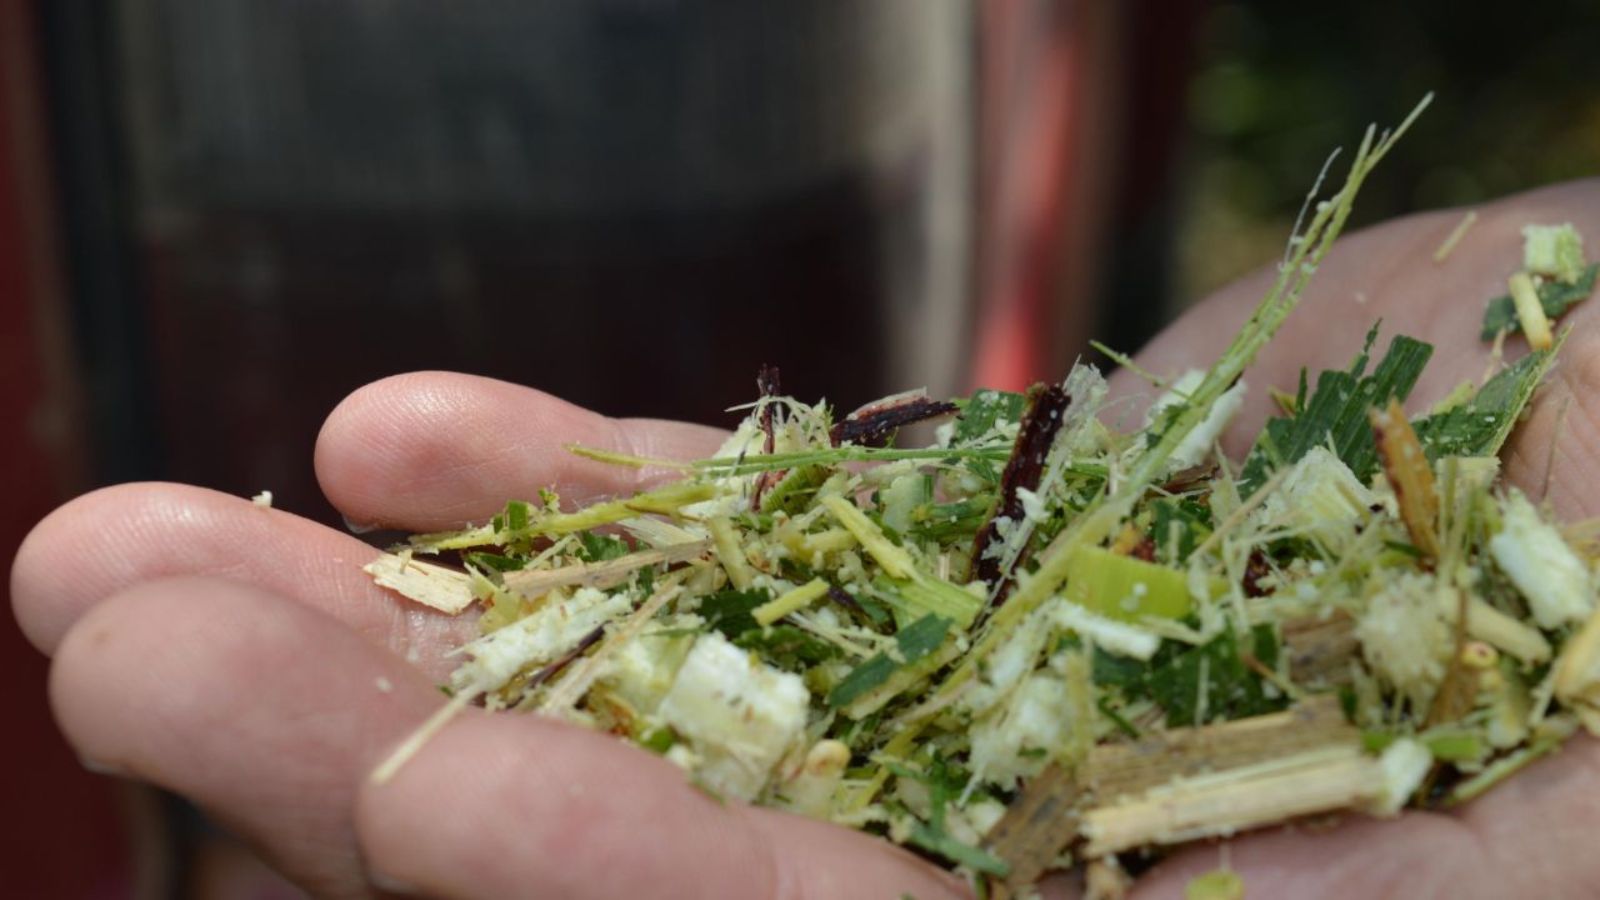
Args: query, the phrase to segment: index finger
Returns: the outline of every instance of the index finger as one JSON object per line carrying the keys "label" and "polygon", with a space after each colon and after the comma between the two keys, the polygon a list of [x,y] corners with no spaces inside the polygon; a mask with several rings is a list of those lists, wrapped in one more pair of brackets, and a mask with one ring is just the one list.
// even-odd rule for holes
{"label": "index finger", "polygon": [[576,444],[648,458],[687,460],[712,455],[725,437],[724,431],[700,425],[649,419],[613,419],[566,402],[541,391],[483,377],[443,372],[424,372],[391,377],[357,390],[331,413],[318,438],[315,461],[318,478],[328,498],[352,523],[417,531],[439,530],[488,520],[510,499],[527,499],[544,487],[557,491],[566,502],[585,502],[602,496],[625,495],[672,476],[672,470],[659,467],[631,468],[592,461],[572,454],[566,447]]}

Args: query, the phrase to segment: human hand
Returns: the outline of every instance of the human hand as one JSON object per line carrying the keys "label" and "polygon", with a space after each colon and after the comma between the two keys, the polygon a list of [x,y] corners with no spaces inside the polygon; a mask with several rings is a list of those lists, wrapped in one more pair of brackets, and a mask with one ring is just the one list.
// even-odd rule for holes
{"label": "human hand", "polygon": [[[1350,817],[1337,827],[1282,828],[1230,841],[1230,865],[1242,875],[1251,897],[1591,897],[1600,883],[1600,803],[1600,742],[1583,734],[1562,749],[1452,814],[1410,811],[1395,820]],[[1351,235],[1339,243],[1310,287],[1306,298],[1246,376],[1251,394],[1223,445],[1230,458],[1241,458],[1272,406],[1264,387],[1293,388],[1299,369],[1344,368],[1375,319],[1384,320],[1379,353],[1390,335],[1404,333],[1429,341],[1437,348],[1407,407],[1413,413],[1427,408],[1464,380],[1480,381],[1490,356],[1478,333],[1487,298],[1506,293],[1506,277],[1520,267],[1523,225],[1571,222],[1585,235],[1600,235],[1600,180],[1590,179],[1518,195],[1479,209],[1480,218],[1444,263],[1435,265],[1431,255],[1461,219],[1461,210],[1415,216]],[[1505,477],[1536,501],[1547,500],[1562,523],[1600,515],[1600,305],[1592,297],[1561,320],[1573,330],[1550,377],[1502,453]],[[1155,339],[1138,357],[1157,371],[1209,364],[1270,282],[1271,273],[1259,273],[1200,305]],[[1188,878],[1218,866],[1218,849],[1201,845],[1177,853],[1142,879],[1134,897],[1179,897]],[[1506,342],[1505,356],[1512,361],[1528,350],[1516,336]]]}
{"label": "human hand", "polygon": [[[237,498],[179,485],[121,485],[80,498],[45,519],[24,544],[13,567],[12,599],[26,634],[54,659],[50,691],[64,732],[85,759],[186,795],[249,840],[288,875],[320,895],[370,894],[371,878],[443,895],[942,897],[961,893],[955,881],[885,842],[778,812],[716,803],[691,787],[672,765],[598,734],[534,717],[465,714],[431,742],[387,785],[368,783],[370,767],[443,700],[432,686],[449,668],[442,655],[471,629],[382,592],[359,570],[376,552],[352,537]],[[719,441],[716,431],[673,423],[607,420],[530,390],[461,375],[420,374],[386,380],[355,393],[332,414],[317,445],[317,470],[330,499],[353,521],[424,531],[487,518],[508,499],[551,484],[571,500],[633,490],[640,474],[574,458],[560,448],[571,441],[654,457],[704,456]],[[1584,737],[1453,816],[1415,812],[1388,822],[1353,818],[1331,831],[1278,830],[1233,841],[1232,861],[1253,894],[1301,896],[1395,894],[1579,894],[1600,881],[1600,864],[1588,849],[1600,824],[1600,745]],[[1523,223],[1571,221],[1589,235],[1600,234],[1600,182],[1584,182],[1512,198],[1489,207],[1449,260],[1437,267],[1430,256],[1460,214],[1418,216],[1345,238],[1323,266],[1304,303],[1247,377],[1254,390],[1226,446],[1237,456],[1267,413],[1266,385],[1292,386],[1299,369],[1345,366],[1372,322],[1434,342],[1440,350],[1413,396],[1424,405],[1485,368],[1476,332],[1484,303],[1518,264]],[[1507,448],[1507,476],[1539,497],[1549,472],[1554,507],[1565,520],[1600,513],[1600,454],[1592,437],[1600,424],[1600,307],[1581,305],[1567,319],[1577,327],[1538,406]],[[1208,300],[1140,354],[1144,365],[1162,372],[1209,364],[1266,286],[1259,276]],[[1139,890],[1171,897],[1194,872],[1216,867],[1217,850],[1200,846],[1181,852],[1149,874]],[[1124,394],[1141,390],[1125,373],[1113,380]]]}

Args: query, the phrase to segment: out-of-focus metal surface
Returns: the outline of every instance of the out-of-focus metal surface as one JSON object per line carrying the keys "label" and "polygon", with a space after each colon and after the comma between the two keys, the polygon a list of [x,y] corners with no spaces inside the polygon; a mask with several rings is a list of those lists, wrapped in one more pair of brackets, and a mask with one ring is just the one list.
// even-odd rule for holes
{"label": "out-of-focus metal surface", "polygon": [[343,394],[373,377],[414,368],[458,368],[533,385],[605,411],[731,422],[723,409],[752,397],[754,370],[763,361],[781,366],[788,391],[849,405],[910,384],[949,393],[962,384],[971,267],[972,9],[967,0],[841,0],[796,4],[647,0],[530,4],[499,0],[446,4],[408,0],[265,4],[236,0],[120,0],[110,20],[141,308],[148,312],[166,474],[241,492],[272,486],[290,509],[317,503],[306,455],[319,420]]}
{"label": "out-of-focus metal surface", "polygon": [[126,0],[119,4],[129,40],[124,72],[135,111],[139,182],[151,207],[231,207],[264,210],[370,209],[558,213],[580,217],[736,207],[813,186],[831,173],[902,160],[927,140],[935,89],[926,83],[947,50],[939,46],[953,4],[876,0],[781,4],[596,0],[583,3],[526,3],[519,0],[259,3],[248,0]]}

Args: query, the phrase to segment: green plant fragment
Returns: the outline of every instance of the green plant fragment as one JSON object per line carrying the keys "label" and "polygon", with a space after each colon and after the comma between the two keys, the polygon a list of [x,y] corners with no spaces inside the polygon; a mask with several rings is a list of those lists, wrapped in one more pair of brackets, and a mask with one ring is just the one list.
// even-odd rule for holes
{"label": "green plant fragment", "polygon": [[[832,410],[777,394],[775,373],[762,373],[762,397],[714,457],[690,464],[582,450],[591,460],[678,470],[684,480],[637,496],[565,510],[554,493],[508,504],[487,525],[423,537],[385,559],[392,589],[445,613],[476,605],[478,637],[461,648],[451,705],[540,710],[622,736],[686,769],[691,781],[728,800],[773,805],[880,834],[974,874],[1037,873],[1068,854],[1080,858],[1117,821],[1123,836],[1104,844],[1159,858],[1164,846],[1302,815],[1356,809],[1473,796],[1585,725],[1600,734],[1600,618],[1594,618],[1594,548],[1494,482],[1498,452],[1552,365],[1556,350],[1521,355],[1477,389],[1464,384],[1402,430],[1393,411],[1378,430],[1386,452],[1380,466],[1369,409],[1410,394],[1433,348],[1400,335],[1379,356],[1376,327],[1347,368],[1305,372],[1238,469],[1208,450],[1236,383],[1297,302],[1351,211],[1357,189],[1393,139],[1372,133],[1363,141],[1344,186],[1321,203],[1310,199],[1270,291],[1210,370],[1181,376],[1183,398],[1141,426],[1105,403],[1106,381],[1087,365],[1067,372],[1055,440],[1021,455],[1042,474],[998,488],[1021,427],[1025,395],[985,389],[955,403],[961,412],[928,447],[900,447],[884,423],[920,406],[951,407],[919,392],[881,399],[855,412],[856,436],[837,448]],[[1530,237],[1529,271],[1564,277],[1577,238],[1556,228]],[[1155,794],[1117,793],[1112,759],[1134,757]],[[982,850],[996,817],[1041,833]],[[459,549],[464,572],[411,555]],[[1301,807],[1289,782],[1331,799],[1329,809]],[[1553,561],[1565,560],[1560,604],[1551,603]],[[1218,877],[1209,896],[1233,896],[1240,885]],[[1416,789],[1431,770],[1443,788]],[[442,589],[462,606],[436,606]]]}
{"label": "green plant fragment", "polygon": [[951,620],[929,613],[896,633],[896,645],[899,661],[882,652],[877,653],[851,671],[828,695],[827,703],[832,709],[847,706],[859,698],[882,685],[902,666],[911,666],[938,648],[943,642],[952,624]]}
{"label": "green plant fragment", "polygon": [[519,570],[527,565],[528,559],[512,556],[478,551],[464,554],[463,561],[468,565],[483,571],[506,572]]}
{"label": "green plant fragment", "polygon": [[1078,547],[1067,568],[1067,599],[1103,616],[1135,624],[1147,616],[1181,620],[1191,612],[1192,603],[1184,573],[1176,569],[1096,547]]}
{"label": "green plant fragment", "polygon": [[1531,352],[1495,375],[1467,401],[1457,404],[1442,412],[1417,420],[1413,427],[1430,459],[1452,456],[1491,456],[1499,452],[1525,407],[1553,364],[1560,343],[1549,350]]}
{"label": "green plant fragment", "polygon": [[585,562],[600,562],[626,556],[631,550],[627,543],[617,538],[588,531],[578,532],[579,546],[578,557]]}
{"label": "green plant fragment", "polygon": [[1156,546],[1159,560],[1167,564],[1183,564],[1210,532],[1212,524],[1210,508],[1191,498],[1158,499],[1151,504],[1153,519],[1150,535]]}
{"label": "green plant fragment", "polygon": [[702,599],[697,611],[705,620],[710,629],[719,632],[731,640],[738,638],[747,632],[761,628],[754,618],[754,610],[772,599],[770,592],[763,589],[755,589],[743,591],[729,589],[708,595]]}
{"label": "green plant fragment", "polygon": [[1366,345],[1347,370],[1327,370],[1318,376],[1315,390],[1308,397],[1306,380],[1303,372],[1292,416],[1270,419],[1247,457],[1239,479],[1241,495],[1247,495],[1263,484],[1273,469],[1295,463],[1315,446],[1328,444],[1359,480],[1365,481],[1377,467],[1377,454],[1371,438],[1368,410],[1385,406],[1392,399],[1405,402],[1434,351],[1430,344],[1402,335],[1393,338],[1385,355],[1369,375],[1366,371],[1378,325],[1367,336]]}
{"label": "green plant fragment", "polygon": [[780,624],[766,628],[752,628],[744,631],[734,639],[735,645],[761,654],[763,658],[779,668],[791,671],[796,671],[814,666],[839,656],[841,651],[836,647],[795,626]]}
{"label": "green plant fragment", "polygon": [[917,620],[896,634],[896,641],[903,663],[908,664],[913,663],[930,653],[942,644],[953,623],[950,619],[931,613]]}
{"label": "green plant fragment", "polygon": [[919,823],[912,831],[907,842],[922,849],[977,872],[1002,878],[1010,872],[1010,865],[981,849],[958,841],[947,834],[924,823]]}
{"label": "green plant fragment", "polygon": [[867,693],[885,683],[898,666],[887,654],[879,652],[856,667],[830,692],[827,698],[827,705],[831,708],[837,709],[848,705]]}
{"label": "green plant fragment", "polygon": [[[1537,284],[1536,291],[1540,306],[1548,318],[1554,320],[1578,303],[1586,299],[1593,293],[1597,278],[1600,274],[1600,262],[1586,266],[1576,281],[1546,280]],[[1491,299],[1485,311],[1480,334],[1482,340],[1491,341],[1502,331],[1513,333],[1521,331],[1513,300],[1508,294]]]}
{"label": "green plant fragment", "polygon": [[1023,394],[1015,392],[981,389],[960,403],[960,410],[953,433],[952,447],[961,447],[990,435],[997,425],[1018,424],[1027,401]]}
{"label": "green plant fragment", "polygon": [[[1136,672],[1124,672],[1121,687],[1125,696],[1149,698],[1163,710],[1169,727],[1196,726],[1220,719],[1243,718],[1277,711],[1287,707],[1287,698],[1274,692],[1257,672],[1245,664],[1240,649],[1250,653],[1264,668],[1275,668],[1279,652],[1276,637],[1270,624],[1252,627],[1247,647],[1241,649],[1232,631],[1226,631],[1204,644],[1186,648],[1168,643],[1149,664]],[[1097,665],[1097,681],[1103,670]]]}

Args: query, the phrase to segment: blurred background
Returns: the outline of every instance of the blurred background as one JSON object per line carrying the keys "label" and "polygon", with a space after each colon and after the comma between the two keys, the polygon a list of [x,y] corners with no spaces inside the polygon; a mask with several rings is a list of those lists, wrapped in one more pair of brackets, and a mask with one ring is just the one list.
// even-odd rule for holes
{"label": "blurred background", "polygon": [[[1131,352],[1185,304],[1277,255],[1305,191],[1331,147],[1352,142],[1368,122],[1394,123],[1431,89],[1436,103],[1364,191],[1356,224],[1594,174],[1600,157],[1600,3],[1560,0],[1492,14],[1437,0],[1400,5],[1366,0],[1321,9],[1257,0],[829,0],[766,5],[732,0],[440,1],[0,0],[0,367],[9,432],[0,548],[8,558],[29,527],[59,502],[98,485],[151,477],[192,482],[244,496],[270,488],[280,507],[338,526],[313,479],[309,453],[322,416],[354,387],[418,367],[455,369],[528,383],[605,412],[732,422],[723,409],[751,398],[758,365],[778,364],[787,391],[848,407],[917,384],[943,394],[1059,376],[1093,336]],[[0,872],[11,897],[292,896],[179,802],[83,773],[47,717],[43,659],[12,629],[0,629],[0,686],[11,737],[0,754]]]}

